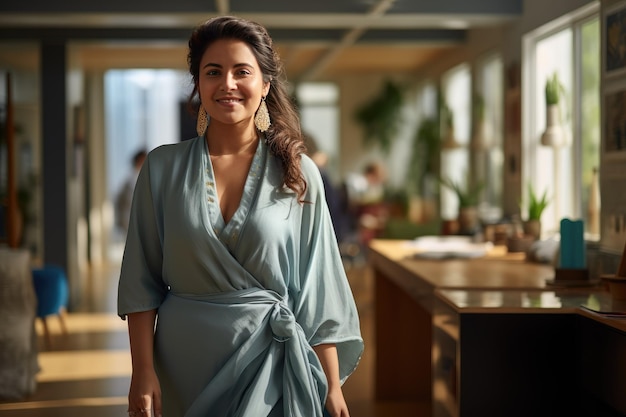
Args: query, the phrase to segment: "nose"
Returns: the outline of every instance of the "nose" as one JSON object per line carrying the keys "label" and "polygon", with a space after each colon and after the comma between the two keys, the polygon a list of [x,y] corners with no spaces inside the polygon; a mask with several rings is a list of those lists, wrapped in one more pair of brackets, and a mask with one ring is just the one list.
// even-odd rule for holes
{"label": "nose", "polygon": [[222,81],[222,90],[224,91],[228,91],[236,89],[236,81],[234,75],[229,72],[228,72],[224,74]]}

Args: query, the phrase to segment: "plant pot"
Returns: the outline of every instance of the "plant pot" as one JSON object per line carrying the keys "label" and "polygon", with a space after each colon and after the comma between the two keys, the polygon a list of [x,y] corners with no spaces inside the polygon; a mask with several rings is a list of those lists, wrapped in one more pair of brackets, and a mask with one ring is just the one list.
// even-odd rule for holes
{"label": "plant pot", "polygon": [[565,130],[562,125],[560,110],[558,105],[549,105],[546,110],[546,129],[541,137],[541,145],[557,148],[567,145],[567,138]]}
{"label": "plant pot", "polygon": [[479,224],[479,218],[478,211],[476,207],[460,207],[458,217],[459,229],[459,233],[465,235],[471,235],[475,234],[478,230]]}
{"label": "plant pot", "polygon": [[523,223],[523,230],[525,235],[531,237],[535,240],[539,240],[541,237],[541,224],[540,220],[532,219],[533,220],[528,220]]}
{"label": "plant pot", "polygon": [[486,150],[490,148],[491,144],[489,139],[491,135],[486,120],[480,120],[477,124],[471,143],[472,147],[477,150]]}

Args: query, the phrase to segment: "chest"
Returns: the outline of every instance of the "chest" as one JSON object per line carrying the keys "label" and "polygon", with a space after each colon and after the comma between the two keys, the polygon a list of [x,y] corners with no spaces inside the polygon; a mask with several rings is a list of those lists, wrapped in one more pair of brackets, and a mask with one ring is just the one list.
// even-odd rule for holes
{"label": "chest", "polygon": [[228,223],[239,206],[243,194],[246,181],[253,158],[253,154],[211,156],[211,160],[215,181],[216,190],[218,197],[220,209],[225,222]]}

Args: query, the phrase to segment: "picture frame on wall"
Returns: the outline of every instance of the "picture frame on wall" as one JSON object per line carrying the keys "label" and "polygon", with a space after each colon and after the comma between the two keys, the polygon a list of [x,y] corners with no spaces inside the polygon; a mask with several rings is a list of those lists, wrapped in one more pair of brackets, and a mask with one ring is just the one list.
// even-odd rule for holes
{"label": "picture frame on wall", "polygon": [[615,158],[626,159],[626,82],[620,83],[616,87],[605,92],[604,97],[604,134],[602,148],[602,153],[604,158],[615,159]]}
{"label": "picture frame on wall", "polygon": [[607,8],[604,13],[604,35],[605,75],[611,77],[626,74],[626,1],[622,1],[612,6]]}

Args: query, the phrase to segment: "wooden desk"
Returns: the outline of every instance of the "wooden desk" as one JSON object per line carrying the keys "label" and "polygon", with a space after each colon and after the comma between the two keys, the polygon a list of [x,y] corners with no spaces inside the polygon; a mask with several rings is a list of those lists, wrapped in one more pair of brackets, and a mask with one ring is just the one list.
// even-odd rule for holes
{"label": "wooden desk", "polygon": [[378,401],[409,401],[430,402],[432,397],[431,378],[432,315],[435,288],[512,288],[539,289],[546,288],[545,280],[553,275],[553,270],[550,266],[526,263],[520,255],[497,256],[475,259],[428,260],[414,258],[415,251],[406,241],[374,239],[370,242],[368,259],[375,273],[376,337],[376,381],[375,396]]}
{"label": "wooden desk", "polygon": [[[434,415],[475,416],[467,411],[461,414],[458,402],[451,413],[433,403],[433,385],[442,381],[442,375],[433,375],[433,368],[437,373],[442,369],[441,352],[451,347],[433,343],[435,332],[446,331],[458,345],[460,338],[460,326],[444,326],[436,316],[442,303],[463,316],[467,323],[480,316],[481,324],[478,329],[489,329],[472,344],[466,341],[466,364],[474,367],[467,375],[480,375],[482,357],[481,340],[491,341],[491,355],[504,351],[498,366],[510,365],[514,367],[531,358],[541,358],[542,338],[546,341],[546,350],[552,357],[558,354],[563,345],[570,345],[579,350],[565,350],[559,359],[555,377],[550,377],[550,361],[543,361],[539,369],[547,368],[542,387],[548,397],[550,385],[562,380],[566,383],[554,392],[560,400],[572,394],[566,389],[575,379],[571,361],[578,363],[580,375],[597,375],[593,362],[584,361],[578,353],[582,351],[598,352],[596,346],[580,335],[579,328],[589,333],[597,330],[596,323],[602,323],[602,337],[609,341],[613,330],[623,333],[625,322],[621,319],[607,319],[591,312],[580,311],[577,306],[583,298],[601,289],[561,289],[546,286],[546,280],[553,278],[554,270],[550,265],[528,263],[518,254],[499,255],[473,259],[430,260],[416,258],[412,247],[406,241],[374,240],[370,243],[369,260],[375,274],[376,344],[376,376],[375,397],[379,401],[431,403]],[[514,336],[518,342],[533,340],[531,336],[534,331],[540,332],[532,354],[512,358],[516,351],[504,348],[500,342]],[[569,304],[560,304],[535,310],[531,308],[537,300],[555,299],[555,290],[570,293]],[[448,397],[456,398],[459,370],[453,360],[448,371]],[[507,388],[508,381],[505,376],[500,394],[514,392],[514,386]],[[591,381],[584,392],[595,392],[595,396],[602,394]],[[468,376],[466,380],[475,391],[480,392],[480,379],[475,385]],[[614,370],[609,381],[619,381],[618,387],[624,386]],[[519,302],[520,294],[526,294],[528,305]],[[615,402],[615,395],[610,394],[603,403]],[[470,303],[476,299],[483,303],[480,309]],[[500,410],[491,414],[484,410],[480,416],[499,415]],[[489,367],[494,375],[504,369]],[[544,410],[527,415],[549,415]],[[499,329],[510,329],[506,335],[497,333]],[[477,327],[473,323],[464,327],[471,331]],[[466,405],[471,408],[476,404],[468,401]],[[511,304],[519,303],[509,312]],[[522,383],[530,384],[528,379]]]}

